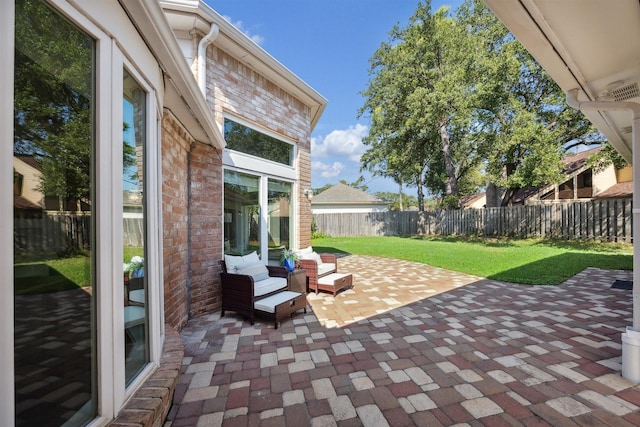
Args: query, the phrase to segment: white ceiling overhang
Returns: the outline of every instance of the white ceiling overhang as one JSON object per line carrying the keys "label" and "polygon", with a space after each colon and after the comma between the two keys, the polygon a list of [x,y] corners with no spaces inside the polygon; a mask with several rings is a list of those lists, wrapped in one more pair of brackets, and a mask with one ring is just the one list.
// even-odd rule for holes
{"label": "white ceiling overhang", "polygon": [[134,0],[120,2],[157,60],[164,73],[165,82],[163,106],[172,112],[196,140],[209,144],[221,150],[226,146],[221,132],[213,118],[206,101],[198,86],[196,81],[184,58],[173,32],[158,2],[154,0]]}
{"label": "white ceiling overhang", "polygon": [[[640,102],[640,3],[635,0],[484,0],[487,5],[525,47],[565,92],[579,88],[578,100],[583,101],[613,101]],[[614,111],[595,109],[583,113],[629,162],[632,158],[632,113],[625,111]]]}

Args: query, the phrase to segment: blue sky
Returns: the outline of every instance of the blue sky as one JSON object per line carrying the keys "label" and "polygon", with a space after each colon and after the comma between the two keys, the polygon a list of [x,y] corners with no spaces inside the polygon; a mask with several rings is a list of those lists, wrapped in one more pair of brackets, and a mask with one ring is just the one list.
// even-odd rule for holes
{"label": "blue sky", "polygon": [[[370,193],[385,191],[397,192],[397,184],[379,177],[374,178],[360,171],[360,157],[366,148],[361,141],[368,132],[368,117],[358,118],[358,111],[365,101],[360,92],[367,88],[369,77],[369,60],[381,43],[389,40],[389,33],[395,24],[405,27],[418,4],[418,0],[204,0],[214,9],[250,37],[271,55],[330,101],[312,134],[312,187],[316,188],[344,180],[351,183],[364,174]],[[461,0],[432,0],[433,12],[444,4],[456,8]],[[409,194],[415,193],[415,189],[409,189]]]}

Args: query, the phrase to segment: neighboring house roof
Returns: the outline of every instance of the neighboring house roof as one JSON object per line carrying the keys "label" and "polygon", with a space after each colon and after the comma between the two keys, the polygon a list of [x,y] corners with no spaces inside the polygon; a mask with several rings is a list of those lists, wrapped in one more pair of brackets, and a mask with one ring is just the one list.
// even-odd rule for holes
{"label": "neighboring house roof", "polygon": [[[586,162],[590,156],[600,151],[603,147],[597,147],[573,155],[567,156],[563,159],[564,166],[563,169],[563,173],[566,174],[568,179],[571,179],[573,176],[582,172],[586,169]],[[513,203],[522,203],[527,199],[541,193],[545,193],[550,190],[550,185],[535,187],[528,187],[517,191],[513,199]]]}
{"label": "neighboring house roof", "polygon": [[34,204],[23,197],[22,196],[14,195],[14,208],[16,209],[29,210],[41,210],[43,209],[39,206]]}
{"label": "neighboring house roof", "polygon": [[373,195],[367,193],[347,185],[339,183],[316,195],[312,200],[311,205],[318,205],[355,204],[372,205],[386,205],[387,203]]}
{"label": "neighboring house roof", "polygon": [[597,153],[602,150],[602,147],[596,147],[570,156],[566,156],[563,160],[564,165],[563,172],[568,175],[571,175],[579,170],[584,167],[589,157],[590,156]]}
{"label": "neighboring house roof", "polygon": [[460,199],[460,204],[462,207],[466,207],[471,205],[475,202],[481,199],[486,196],[486,192],[484,192],[476,194],[462,196]]}
{"label": "neighboring house roof", "polygon": [[24,163],[38,171],[42,171],[42,167],[40,163],[31,155],[15,155],[14,157],[18,159]]}
{"label": "neighboring house roof", "polygon": [[633,196],[633,182],[623,182],[614,185],[598,195],[594,198],[595,200],[599,199],[622,198],[629,198]]}

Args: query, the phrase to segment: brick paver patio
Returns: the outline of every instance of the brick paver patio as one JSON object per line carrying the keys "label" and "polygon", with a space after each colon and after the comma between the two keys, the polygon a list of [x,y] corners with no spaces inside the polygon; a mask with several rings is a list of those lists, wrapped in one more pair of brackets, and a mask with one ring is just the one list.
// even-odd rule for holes
{"label": "brick paver patio", "polygon": [[221,319],[219,312],[191,320],[181,333],[185,344],[184,365],[166,427],[191,426],[490,426],[640,426],[640,388],[621,377],[621,334],[631,322],[631,291],[609,288],[616,279],[631,280],[631,272],[588,269],[556,287],[513,285],[411,263],[366,256],[349,256],[339,259],[339,272],[353,272],[355,287],[333,296],[325,293],[307,295],[312,310],[285,320],[277,331],[267,322],[251,325],[231,312]]}

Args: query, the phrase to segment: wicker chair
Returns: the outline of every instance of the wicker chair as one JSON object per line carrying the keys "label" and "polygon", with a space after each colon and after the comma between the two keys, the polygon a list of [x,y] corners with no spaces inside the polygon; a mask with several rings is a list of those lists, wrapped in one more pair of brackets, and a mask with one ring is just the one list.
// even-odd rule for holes
{"label": "wicker chair", "polygon": [[337,272],[337,260],[335,254],[319,254],[322,261],[320,265],[316,260],[300,258],[298,262],[299,266],[306,271],[308,290],[314,290],[318,294],[318,278]]}
{"label": "wicker chair", "polygon": [[[255,312],[254,307],[255,301],[262,299],[275,294],[279,292],[287,290],[287,279],[288,273],[284,267],[278,266],[266,266],[269,272],[269,279],[257,282],[249,275],[227,273],[226,265],[223,259],[221,262],[222,270],[220,274],[221,279],[222,297],[222,304],[221,315],[224,316],[227,310],[235,312],[244,316],[249,319],[251,324],[254,324],[255,318]],[[272,278],[285,278],[281,281],[273,281]],[[267,281],[272,282],[265,285]]]}

